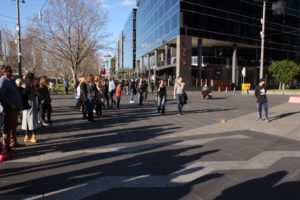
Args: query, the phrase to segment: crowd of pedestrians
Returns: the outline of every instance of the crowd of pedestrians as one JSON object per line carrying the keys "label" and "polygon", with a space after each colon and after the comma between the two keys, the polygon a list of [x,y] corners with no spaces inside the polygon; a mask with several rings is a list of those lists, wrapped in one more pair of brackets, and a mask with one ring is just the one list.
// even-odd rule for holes
{"label": "crowd of pedestrians", "polygon": [[[147,80],[143,77],[138,79],[122,80],[117,80],[110,76],[108,79],[102,79],[98,76],[88,75],[90,76],[83,76],[79,78],[76,85],[75,84],[76,89],[77,107],[82,113],[83,119],[88,119],[88,121],[94,122],[94,114],[101,117],[103,108],[110,109],[116,108],[120,109],[121,105],[120,104],[122,96],[127,95],[129,96],[128,103],[135,103],[134,99],[137,99],[137,104],[143,107],[145,99],[147,101],[148,93],[149,91],[156,96],[157,112],[163,115],[165,114],[165,108],[167,100],[167,80],[162,79],[158,81],[156,85],[155,85],[154,81]],[[174,98],[177,102],[178,114],[182,116],[182,109],[187,100],[187,96],[185,92],[185,83],[180,76],[178,77],[174,87]]]}
{"label": "crowd of pedestrians", "polygon": [[[39,140],[37,138],[38,130],[43,126],[47,126],[52,123],[51,118],[52,107],[51,106],[51,99],[48,88],[48,78],[45,76],[39,78],[35,77],[33,73],[27,73],[22,79],[13,77],[12,67],[8,66],[1,66],[0,73],[0,129],[2,129],[2,145],[0,155],[0,161],[7,159],[12,155],[12,149],[22,146],[17,140],[17,136],[16,132],[20,115],[21,121],[21,129],[24,133],[24,142],[30,142],[35,143]],[[47,122],[45,116],[47,113]]]}
{"label": "crowd of pedestrians", "polygon": [[[21,129],[24,134],[24,143],[29,142],[34,143],[38,142],[37,134],[41,127],[52,125],[51,114],[52,112],[51,99],[48,87],[49,84],[47,76],[37,77],[29,71],[22,79],[13,77],[12,68],[9,66],[2,66],[0,70],[0,127],[2,134],[2,145],[0,153],[0,161],[8,159],[11,155],[13,149],[22,146],[17,140],[16,131],[20,117]],[[99,76],[94,76],[91,74],[87,76],[81,76],[75,84],[75,89],[77,101],[75,106],[82,112],[82,118],[95,123],[94,115],[101,117],[104,109],[121,109],[121,96],[128,95],[128,103],[136,103],[140,106],[143,106],[149,92],[156,97],[157,112],[164,115],[166,111],[167,93],[167,88],[168,82],[164,79],[155,82],[147,80],[142,77],[138,79],[122,80],[116,80],[111,77],[104,79]],[[180,76],[175,80],[173,92],[173,97],[177,104],[178,115],[182,115],[184,106],[187,102],[188,98],[185,91],[185,82]],[[269,122],[268,113],[268,109],[265,82],[262,78],[255,90],[255,95],[257,99],[258,117],[262,122],[262,108],[264,108],[266,121]],[[65,93],[68,94],[69,82],[64,82]]]}

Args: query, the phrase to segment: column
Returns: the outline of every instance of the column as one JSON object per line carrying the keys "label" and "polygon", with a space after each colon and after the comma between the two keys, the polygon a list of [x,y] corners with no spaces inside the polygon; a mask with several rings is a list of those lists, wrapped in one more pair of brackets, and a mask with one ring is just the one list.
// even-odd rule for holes
{"label": "column", "polygon": [[150,55],[148,52],[147,57],[147,63],[146,68],[148,69],[149,77],[149,79],[151,75],[151,71],[150,60]]}
{"label": "column", "polygon": [[158,50],[155,50],[154,53],[154,64],[155,62],[154,69],[154,73],[153,74],[154,78],[154,82],[156,85],[156,71],[158,64]]}
{"label": "column", "polygon": [[233,87],[236,87],[236,76],[237,60],[237,49],[236,44],[234,47],[232,59],[232,79],[231,84],[232,82]]}
{"label": "column", "polygon": [[201,88],[202,86],[202,61],[203,63],[202,56],[202,50],[203,46],[202,43],[202,39],[198,39],[198,47],[197,51],[198,61],[198,70],[199,74],[198,79],[198,84]]}
{"label": "column", "polygon": [[192,39],[190,36],[186,36],[180,35],[181,36],[177,36],[176,43],[177,41],[176,56],[177,61],[176,64],[176,79],[179,75],[180,76],[184,79],[186,83],[186,87],[188,88],[192,87],[191,66],[192,45]]}
{"label": "column", "polygon": [[169,54],[169,45],[167,44],[165,44],[165,49],[164,56],[165,60],[164,61],[164,65],[167,66],[168,64],[168,58],[170,57]]}

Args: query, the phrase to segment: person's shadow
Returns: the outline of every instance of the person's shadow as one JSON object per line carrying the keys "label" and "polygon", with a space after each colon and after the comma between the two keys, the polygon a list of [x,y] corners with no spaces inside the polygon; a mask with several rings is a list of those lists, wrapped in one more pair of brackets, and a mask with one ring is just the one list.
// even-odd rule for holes
{"label": "person's shadow", "polygon": [[280,172],[273,173],[264,177],[250,180],[236,185],[224,190],[221,195],[215,198],[215,200],[300,200],[300,181],[294,182],[287,182],[279,184],[280,180],[284,178],[288,173],[287,171],[278,171]]}
{"label": "person's shadow", "polygon": [[294,112],[284,113],[270,118],[270,121],[273,121],[283,118],[293,115],[300,113],[300,111],[296,111],[298,112]]}

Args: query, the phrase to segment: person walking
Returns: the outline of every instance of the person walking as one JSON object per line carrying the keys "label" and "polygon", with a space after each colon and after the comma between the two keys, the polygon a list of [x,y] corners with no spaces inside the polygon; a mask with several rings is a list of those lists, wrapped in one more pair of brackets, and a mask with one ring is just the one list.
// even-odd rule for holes
{"label": "person walking", "polygon": [[[51,118],[52,108],[51,104],[51,100],[50,93],[48,87],[48,78],[45,76],[43,76],[40,80],[40,84],[38,90],[38,96],[41,107],[41,111],[42,125],[45,126],[46,126],[52,123]],[[47,123],[45,119],[45,114],[47,113]]]}
{"label": "person walking", "polygon": [[165,106],[167,95],[167,91],[166,87],[165,82],[164,80],[160,80],[160,84],[157,91],[157,101],[158,105],[157,110],[159,114],[160,111],[163,116],[165,113]]}
{"label": "person walking", "polygon": [[117,105],[118,110],[120,108],[120,104],[122,89],[121,82],[119,81],[116,88],[116,91]]}
{"label": "person walking", "polygon": [[110,77],[109,80],[108,90],[110,102],[110,108],[113,108],[113,105],[116,104],[116,103],[113,97],[114,97],[115,90],[116,88],[115,83],[112,77]]}
{"label": "person walking", "polygon": [[90,74],[87,79],[87,105],[88,117],[88,121],[93,122],[95,121],[93,115],[93,111],[95,104],[96,84],[95,86],[94,79],[93,75]]}
{"label": "person walking", "polygon": [[80,97],[81,107],[82,105],[81,109],[83,117],[81,118],[86,119],[87,119],[87,105],[88,107],[87,102],[87,81],[85,76],[83,76],[82,78],[81,76],[79,87],[80,91],[80,95],[79,99]]}
{"label": "person walking", "polygon": [[95,80],[96,90],[97,88],[95,95],[95,106],[96,114],[97,116],[101,116],[102,114],[102,110],[104,109],[102,109],[104,102],[104,85],[101,84],[103,83],[99,76],[97,76],[96,75]]}
{"label": "person walking", "polygon": [[268,104],[267,93],[267,89],[265,84],[265,80],[263,78],[259,80],[259,84],[255,89],[255,94],[257,102],[258,114],[258,118],[259,122],[261,122],[263,121],[262,116],[262,108],[264,108],[265,116],[265,122],[269,122]]}
{"label": "person walking", "polygon": [[69,93],[69,80],[68,79],[64,79],[64,84],[65,94],[68,95]]}
{"label": "person walking", "polygon": [[136,94],[137,93],[136,80],[132,79],[131,80],[129,84],[130,96],[130,103],[134,103],[134,97]]}
{"label": "person walking", "polygon": [[25,86],[24,93],[25,91],[27,98],[28,96],[28,103],[30,107],[28,109],[24,109],[22,115],[22,124],[21,129],[25,131],[24,143],[25,142],[29,142],[36,143],[37,141],[37,136],[36,138],[37,131],[39,127],[38,118],[38,98],[37,89],[35,85],[34,84],[34,74],[30,72],[28,72],[25,76]]}
{"label": "person walking", "polygon": [[[108,110],[110,106],[109,101],[109,86],[108,81],[106,78],[104,81],[104,85],[103,83],[104,87],[104,96],[107,107]],[[105,103],[104,104],[105,106]]]}
{"label": "person walking", "polygon": [[185,99],[184,100],[185,96],[184,94],[185,90],[185,83],[182,78],[182,77],[179,76],[176,81],[175,85],[174,86],[174,100],[175,98],[177,100],[177,104],[178,114],[181,115],[183,114],[182,111],[184,105]]}
{"label": "person walking", "polygon": [[147,84],[143,77],[142,76],[139,80],[138,85],[138,90],[137,88],[139,95],[139,105],[142,106],[143,104],[144,96],[147,88]]}

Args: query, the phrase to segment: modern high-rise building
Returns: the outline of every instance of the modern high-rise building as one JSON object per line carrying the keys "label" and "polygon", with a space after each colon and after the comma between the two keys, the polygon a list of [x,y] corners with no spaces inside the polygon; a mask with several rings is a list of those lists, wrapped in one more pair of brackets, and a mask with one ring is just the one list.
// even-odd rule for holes
{"label": "modern high-rise building", "polygon": [[[137,2],[136,21],[136,59],[135,63],[140,63],[137,67],[138,72],[147,76],[164,78],[182,76],[185,80],[188,86],[198,85],[205,83],[223,89],[241,85],[242,79],[241,72],[244,67],[246,71],[245,81],[256,85],[259,75],[262,22],[263,0],[232,0],[228,1],[220,0],[162,0],[158,1],[140,0]],[[289,59],[300,63],[300,2],[296,0],[268,0],[266,6],[266,16],[264,77],[269,78],[266,69],[270,62],[276,60]],[[124,60],[131,57],[126,48],[131,46],[124,41]]]}
{"label": "modern high-rise building", "polygon": [[136,63],[136,13],[137,9],[133,9],[129,17],[126,22],[122,32],[121,32],[117,45],[117,53],[116,58],[117,56],[117,61],[116,66],[117,64],[116,70],[118,70],[124,68],[131,68],[135,69]]}

